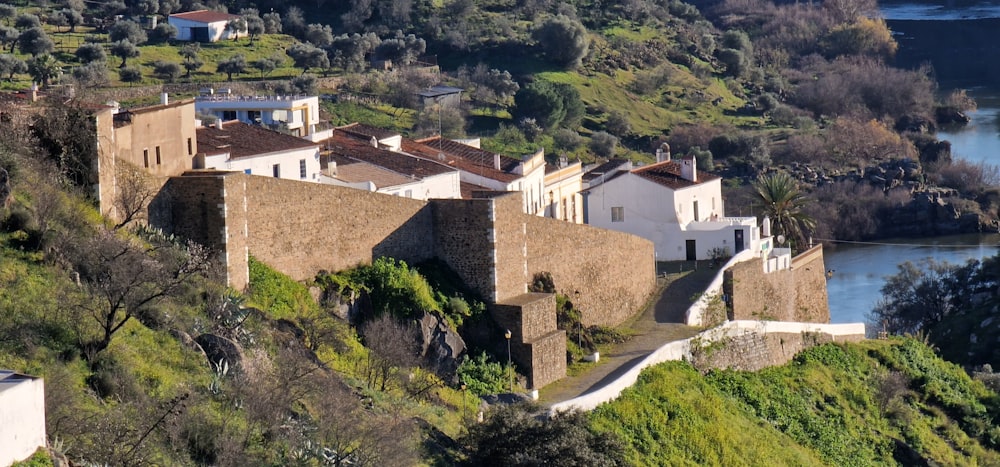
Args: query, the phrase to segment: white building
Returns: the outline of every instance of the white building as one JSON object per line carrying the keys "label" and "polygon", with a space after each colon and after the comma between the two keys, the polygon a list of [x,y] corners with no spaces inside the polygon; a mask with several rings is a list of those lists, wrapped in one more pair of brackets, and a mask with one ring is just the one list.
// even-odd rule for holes
{"label": "white building", "polygon": [[732,256],[748,248],[767,256],[772,246],[769,238],[762,238],[755,217],[725,217],[721,190],[721,177],[697,171],[695,158],[690,157],[674,161],[669,160],[627,171],[616,172],[604,179],[603,183],[592,187],[585,193],[588,223],[595,226],[634,234],[655,242],[657,261],[709,259],[716,253],[725,252]]}
{"label": "white building", "polygon": [[319,144],[257,126],[236,121],[226,122],[219,121],[215,126],[197,128],[198,153],[194,169],[213,169],[227,171],[241,171],[248,174],[303,181],[319,182],[321,171]]}
{"label": "white building", "polygon": [[544,216],[578,224],[584,222],[583,207],[583,200],[580,194],[583,187],[582,178],[584,174],[580,160],[571,164],[564,160],[560,160],[559,166],[546,166],[546,172],[544,178],[544,191],[545,201]]}
{"label": "white building", "polygon": [[261,125],[280,125],[287,129],[291,134],[314,142],[329,138],[332,133],[329,129],[324,132],[318,130],[319,118],[319,100],[317,96],[234,96],[224,92],[218,94],[212,90],[195,99],[195,113],[212,115],[224,121],[237,120],[245,123]]}
{"label": "white building", "polygon": [[6,370],[0,370],[0,466],[7,466],[26,459],[33,455],[38,448],[46,446],[44,383],[41,378],[21,374]]}
{"label": "white building", "polygon": [[414,141],[403,139],[402,150],[428,159],[439,161],[460,171],[461,182],[486,190],[501,191],[519,191],[523,193],[523,207],[525,213],[541,216],[545,216],[545,162],[543,149],[518,159],[493,153],[480,149],[474,140],[464,143],[435,136]]}
{"label": "white building", "polygon": [[378,142],[375,136],[365,137],[356,126],[353,133],[338,129],[333,132],[333,136],[323,142],[324,161],[325,165],[321,182],[423,200],[434,198],[461,199],[460,175],[457,170],[440,163],[411,155],[399,150],[392,150]]}
{"label": "white building", "polygon": [[229,21],[240,18],[240,16],[212,10],[199,10],[188,12],[171,14],[168,18],[168,23],[177,29],[176,39],[182,41],[207,42],[215,42],[220,40],[246,36],[246,30],[238,31],[225,30]]}

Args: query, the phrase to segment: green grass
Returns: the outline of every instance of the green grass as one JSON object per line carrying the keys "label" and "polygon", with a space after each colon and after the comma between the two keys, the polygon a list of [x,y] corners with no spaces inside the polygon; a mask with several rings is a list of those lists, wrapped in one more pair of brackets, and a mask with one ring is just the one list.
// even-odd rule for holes
{"label": "green grass", "polygon": [[[593,427],[618,433],[625,441],[631,460],[637,465],[883,465],[909,464],[920,458],[939,465],[998,465],[1000,456],[996,450],[1000,404],[999,398],[956,366],[938,358],[930,348],[910,338],[843,345],[829,344],[804,351],[789,364],[756,372],[714,371],[703,377],[686,362],[664,363],[642,373],[637,384],[624,392],[620,398],[594,411]],[[885,383],[891,371],[906,375],[902,387]]]}

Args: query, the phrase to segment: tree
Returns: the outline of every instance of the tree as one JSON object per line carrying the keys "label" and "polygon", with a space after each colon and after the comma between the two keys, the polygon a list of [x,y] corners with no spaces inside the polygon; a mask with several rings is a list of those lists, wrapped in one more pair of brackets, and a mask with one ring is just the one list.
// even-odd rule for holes
{"label": "tree", "polygon": [[496,69],[489,69],[485,64],[479,63],[468,77],[468,81],[476,86],[473,92],[473,98],[480,101],[491,101],[497,105],[508,105],[511,101],[513,97],[520,88],[519,84],[514,80],[509,72]]}
{"label": "tree", "polygon": [[17,9],[14,5],[4,4],[0,4],[0,18],[4,18],[6,26],[9,26],[12,18],[16,17],[17,13]]}
{"label": "tree", "polygon": [[589,149],[600,157],[610,158],[614,156],[619,142],[618,138],[611,134],[604,131],[598,131],[591,136],[591,140],[589,144]]}
{"label": "tree", "polygon": [[156,44],[160,44],[167,43],[177,37],[178,31],[176,27],[166,22],[160,22],[149,34],[149,42]]}
{"label": "tree", "polygon": [[777,172],[772,174],[760,176],[753,184],[757,202],[762,203],[762,214],[770,219],[773,236],[783,235],[794,249],[801,251],[806,244],[806,238],[809,232],[815,228],[815,220],[803,211],[809,200],[799,189],[795,180],[785,172]]}
{"label": "tree", "polygon": [[266,13],[261,17],[263,22],[265,34],[278,34],[282,32],[282,22],[280,14],[276,12],[269,12],[271,13]]}
{"label": "tree", "polygon": [[162,80],[169,82],[173,82],[182,74],[182,67],[178,63],[158,60],[154,64],[154,76]]}
{"label": "tree", "polygon": [[43,54],[49,54],[54,48],[54,43],[44,31],[41,27],[33,27],[20,34],[18,41],[19,50],[24,54],[29,54],[33,57]]}
{"label": "tree", "polygon": [[227,74],[227,80],[232,81],[233,74],[240,74],[246,71],[247,65],[245,58],[242,54],[239,54],[221,61],[217,65],[217,72]]}
{"label": "tree", "polygon": [[443,106],[438,104],[426,106],[417,116],[414,128],[414,132],[418,134],[427,136],[439,134],[447,138],[454,139],[462,138],[466,136],[466,126],[467,122],[464,114],[459,108]]}
{"label": "tree", "polygon": [[252,67],[260,72],[261,76],[261,80],[263,80],[267,74],[275,70],[278,66],[278,64],[273,57],[271,58],[265,58],[253,61],[251,64]]}
{"label": "tree", "polygon": [[609,114],[605,123],[605,127],[607,131],[619,137],[627,136],[632,131],[631,124],[626,115],[618,111],[611,111]]}
{"label": "tree", "polygon": [[113,229],[118,230],[134,221],[142,218],[143,213],[154,196],[155,192],[147,180],[147,175],[139,168],[124,162],[116,163],[115,193],[113,203],[118,221]]}
{"label": "tree", "polygon": [[128,40],[123,39],[113,43],[110,48],[111,54],[122,59],[122,61],[118,68],[122,68],[126,67],[128,59],[138,57],[140,54],[140,49],[134,44]]}
{"label": "tree", "polygon": [[78,187],[89,188],[96,179],[97,140],[93,135],[97,133],[96,124],[91,114],[77,106],[60,104],[47,106],[44,112],[33,117],[31,121],[30,132],[42,154],[55,164],[61,177]]}
{"label": "tree", "polygon": [[15,27],[20,30],[25,31],[32,28],[41,28],[42,24],[38,16],[28,13],[22,13],[17,16],[15,20]]}
{"label": "tree", "polygon": [[79,10],[71,8],[66,8],[61,10],[60,14],[65,17],[66,23],[70,27],[69,32],[76,32],[76,27],[81,25],[84,23],[84,19],[82,15]]}
{"label": "tree", "polygon": [[333,38],[332,30],[329,25],[315,24],[309,24],[305,30],[304,37],[305,41],[317,47],[322,48],[328,47],[332,44]]}
{"label": "tree", "polygon": [[557,15],[548,19],[532,32],[533,39],[540,44],[545,55],[555,64],[568,69],[574,69],[580,66],[589,49],[590,41],[587,30],[580,21],[564,15]]}
{"label": "tree", "polygon": [[107,64],[103,61],[94,61],[73,69],[72,74],[75,81],[80,85],[84,87],[99,87],[107,85],[109,82],[107,75]]}
{"label": "tree", "polygon": [[233,41],[237,41],[240,34],[246,32],[247,28],[247,22],[244,18],[240,17],[228,21],[225,27],[225,31],[229,33],[232,37]]}
{"label": "tree", "polygon": [[893,334],[916,333],[929,328],[938,323],[946,316],[955,311],[956,290],[953,277],[958,270],[958,266],[928,260],[918,265],[908,261],[898,265],[898,273],[887,278],[880,291],[882,296],[872,310],[870,318],[877,327]]}
{"label": "tree", "polygon": [[301,39],[306,28],[306,24],[302,10],[296,6],[293,5],[288,8],[282,20],[282,24],[283,32],[297,38]]}
{"label": "tree", "polygon": [[26,73],[28,70],[27,64],[22,60],[11,54],[0,54],[0,76],[6,76],[9,82],[13,81],[13,76],[16,74]]}
{"label": "tree", "polygon": [[182,65],[186,71],[186,76],[190,77],[192,72],[198,70],[204,63],[198,57],[201,49],[199,44],[195,42],[186,45],[182,47],[179,53],[184,59]]}
{"label": "tree", "polygon": [[414,366],[418,363],[420,350],[417,331],[412,324],[405,323],[386,313],[364,324],[361,329],[364,343],[370,350],[366,363],[366,375],[369,388],[385,391],[392,375],[398,370],[403,370]]}
{"label": "tree", "polygon": [[27,60],[27,71],[36,82],[42,83],[46,87],[53,78],[58,78],[62,72],[57,60],[52,55],[46,54],[42,54]]}
{"label": "tree", "polygon": [[546,81],[536,81],[518,91],[514,97],[515,108],[512,113],[515,119],[532,118],[544,129],[552,129],[557,127],[567,115],[562,98],[557,92],[552,84]]}
{"label": "tree", "polygon": [[375,54],[378,58],[404,64],[410,64],[426,51],[426,42],[412,34],[405,35],[400,31],[396,31],[395,37],[385,39],[375,48]]}
{"label": "tree", "polygon": [[142,81],[142,75],[141,71],[137,68],[133,67],[124,67],[118,69],[119,79],[122,81],[130,84]]}
{"label": "tree", "polygon": [[75,55],[81,63],[89,63],[98,61],[103,62],[107,61],[107,56],[105,52],[104,47],[99,44],[90,43],[88,44],[83,44],[76,50]]}
{"label": "tree", "polygon": [[375,33],[369,33],[362,34],[344,34],[334,37],[333,41],[329,48],[331,56],[331,62],[335,65],[347,71],[359,71],[363,69],[366,63],[367,56],[374,52],[375,49],[381,42]]}
{"label": "tree", "polygon": [[249,36],[249,43],[252,45],[255,38],[265,33],[265,24],[263,19],[257,14],[244,16],[246,24],[246,29]]}
{"label": "tree", "polygon": [[69,258],[80,279],[83,289],[88,293],[77,303],[77,309],[82,311],[82,318],[92,319],[99,327],[96,335],[82,331],[80,346],[84,357],[90,362],[111,344],[113,336],[133,317],[141,318],[159,301],[170,296],[195,277],[208,269],[210,256],[206,249],[195,244],[175,245],[162,235],[152,234],[142,242],[122,237],[110,230],[99,230],[96,235],[74,244],[75,250],[69,253]]}
{"label": "tree", "polygon": [[303,75],[311,68],[328,68],[330,64],[326,52],[322,49],[307,43],[295,43],[286,52],[293,60],[296,67],[303,68]]}
{"label": "tree", "polygon": [[621,441],[612,433],[596,433],[590,429],[587,413],[578,411],[557,413],[549,419],[541,420],[533,414],[531,408],[520,405],[496,407],[485,422],[470,426],[467,434],[460,441],[467,455],[465,465],[549,465],[572,466],[628,466]]}
{"label": "tree", "polygon": [[68,26],[69,22],[65,14],[61,11],[55,11],[52,15],[48,17],[47,22],[52,25],[56,27],[56,32],[58,33],[62,32],[60,27]]}
{"label": "tree", "polygon": [[109,29],[109,36],[111,42],[127,41],[135,45],[139,45],[145,43],[148,39],[147,35],[140,25],[133,21],[126,20],[115,22]]}
{"label": "tree", "polygon": [[15,47],[20,36],[20,32],[16,28],[4,26],[0,26],[0,46],[10,45],[10,52],[13,53]]}

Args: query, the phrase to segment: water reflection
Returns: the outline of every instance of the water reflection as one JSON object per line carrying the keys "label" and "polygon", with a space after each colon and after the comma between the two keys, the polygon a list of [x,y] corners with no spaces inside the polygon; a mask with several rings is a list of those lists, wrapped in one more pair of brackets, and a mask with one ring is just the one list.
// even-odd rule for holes
{"label": "water reflection", "polygon": [[900,239],[883,241],[879,244],[842,244],[825,251],[826,268],[834,272],[827,283],[832,323],[865,322],[867,314],[881,296],[880,291],[886,277],[898,272],[897,265],[907,261],[916,262],[930,258],[955,264],[963,264],[971,259],[979,259],[997,254],[1000,243],[1000,234],[971,234],[923,239]]}

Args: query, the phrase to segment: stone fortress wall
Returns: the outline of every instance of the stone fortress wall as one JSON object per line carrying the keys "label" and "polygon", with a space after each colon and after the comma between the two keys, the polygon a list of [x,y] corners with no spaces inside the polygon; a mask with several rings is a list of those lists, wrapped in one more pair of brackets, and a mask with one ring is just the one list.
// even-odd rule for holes
{"label": "stone fortress wall", "polygon": [[728,320],[761,320],[799,322],[828,323],[830,319],[822,245],[817,245],[812,248],[794,257],[789,269],[776,271],[766,274],[762,274],[762,259],[756,258],[735,264],[726,270],[723,283],[723,293],[730,298]]}
{"label": "stone fortress wall", "polygon": [[150,205],[150,223],[218,250],[231,287],[242,289],[249,283],[248,254],[297,280],[310,280],[319,270],[340,271],[387,255],[413,263],[436,257],[442,259],[487,301],[496,320],[512,330],[512,353],[528,374],[530,387],[539,387],[565,376],[565,334],[555,328],[555,302],[527,292],[528,283],[536,272],[551,272],[558,290],[567,293],[581,311],[586,324],[618,325],[641,308],[655,289],[655,273],[652,242],[631,235],[526,215],[521,210],[521,193],[483,192],[479,199],[420,201],[348,188],[224,172],[192,171],[180,177],[172,177]]}

